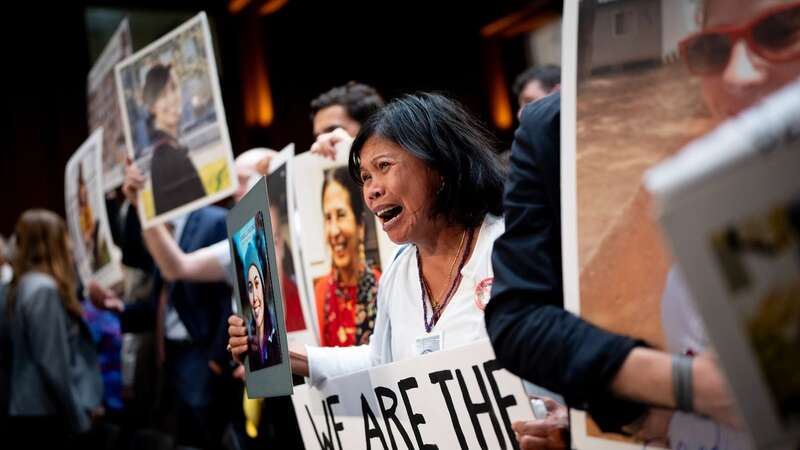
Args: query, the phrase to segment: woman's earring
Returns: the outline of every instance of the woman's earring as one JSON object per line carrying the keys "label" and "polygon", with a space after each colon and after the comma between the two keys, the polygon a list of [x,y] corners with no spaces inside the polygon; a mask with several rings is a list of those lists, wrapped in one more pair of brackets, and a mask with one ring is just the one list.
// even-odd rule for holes
{"label": "woman's earring", "polygon": [[442,182],[439,187],[436,194],[437,196],[441,194],[443,192],[445,185],[445,181],[442,181]]}

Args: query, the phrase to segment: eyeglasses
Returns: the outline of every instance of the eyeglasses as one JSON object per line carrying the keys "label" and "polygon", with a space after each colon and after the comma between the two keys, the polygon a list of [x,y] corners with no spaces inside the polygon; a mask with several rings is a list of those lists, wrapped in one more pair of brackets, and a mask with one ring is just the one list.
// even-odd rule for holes
{"label": "eyeglasses", "polygon": [[783,62],[800,57],[800,2],[795,2],[769,9],[747,23],[737,26],[724,26],[703,30],[684,39],[679,43],[680,54],[691,73],[695,75],[718,75],[724,71],[730,59],[733,47],[738,40],[743,39],[753,53],[771,62]]}

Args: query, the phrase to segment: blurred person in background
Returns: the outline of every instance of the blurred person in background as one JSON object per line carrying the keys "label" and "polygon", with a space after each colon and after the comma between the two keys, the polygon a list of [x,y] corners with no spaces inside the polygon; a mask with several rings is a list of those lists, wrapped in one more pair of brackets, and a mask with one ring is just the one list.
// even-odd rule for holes
{"label": "blurred person in background", "polygon": [[15,229],[17,243],[13,262],[15,274],[7,290],[5,315],[9,325],[12,356],[9,409],[9,424],[10,442],[25,442],[29,448],[82,446],[81,436],[89,431],[93,420],[103,414],[102,402],[103,386],[91,332],[82,317],[83,310],[76,294],[76,276],[65,222],[52,212],[44,210],[28,210],[21,215]]}
{"label": "blurred person in background", "polygon": [[529,68],[517,76],[512,87],[512,91],[517,98],[518,104],[518,111],[517,115],[520,119],[523,108],[528,104],[536,101],[559,90],[561,81],[561,71],[560,67],[553,65],[543,65]]}

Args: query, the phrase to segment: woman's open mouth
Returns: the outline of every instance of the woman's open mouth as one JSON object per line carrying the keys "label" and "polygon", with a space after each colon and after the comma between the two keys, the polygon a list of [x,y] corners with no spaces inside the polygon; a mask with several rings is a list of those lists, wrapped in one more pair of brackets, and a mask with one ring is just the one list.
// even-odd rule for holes
{"label": "woman's open mouth", "polygon": [[391,227],[399,221],[399,217],[403,211],[403,207],[399,205],[395,206],[390,206],[382,208],[374,213],[380,220],[382,224],[384,231]]}

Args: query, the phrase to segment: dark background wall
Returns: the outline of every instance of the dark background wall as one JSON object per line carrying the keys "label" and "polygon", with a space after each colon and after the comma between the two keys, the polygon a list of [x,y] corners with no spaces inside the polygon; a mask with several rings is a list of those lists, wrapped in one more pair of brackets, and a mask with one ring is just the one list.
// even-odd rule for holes
{"label": "dark background wall", "polygon": [[[388,99],[408,91],[431,90],[447,92],[465,103],[475,114],[491,125],[489,90],[486,84],[485,50],[487,43],[479,30],[489,23],[537,2],[543,10],[560,11],[561,2],[509,0],[488,2],[425,1],[383,2],[361,0],[337,2],[290,0],[278,12],[258,17],[254,6],[233,15],[225,2],[167,0],[163,1],[91,2],[72,1],[69,5],[49,6],[38,4],[5,14],[1,31],[4,88],[0,114],[0,234],[9,235],[19,214],[27,208],[42,207],[64,214],[63,171],[67,160],[88,135],[86,120],[86,76],[94,60],[116,26],[114,17],[130,16],[135,51],[201,10],[208,12],[215,38],[224,104],[235,154],[259,145],[278,149],[293,141],[298,151],[305,151],[312,143],[308,104],[312,98],[329,88],[355,79],[373,85]],[[273,98],[274,120],[268,128],[245,124],[246,80],[254,49],[264,57]],[[527,66],[522,38],[504,40],[500,46],[507,82]],[[512,129],[494,129],[504,147],[510,144]]]}

